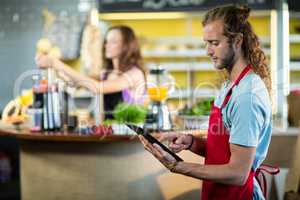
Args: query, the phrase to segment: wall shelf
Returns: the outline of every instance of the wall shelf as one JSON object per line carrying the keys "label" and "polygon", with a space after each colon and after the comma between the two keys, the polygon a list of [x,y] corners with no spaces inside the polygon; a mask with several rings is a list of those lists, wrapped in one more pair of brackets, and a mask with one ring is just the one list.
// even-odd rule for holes
{"label": "wall shelf", "polygon": [[216,96],[218,94],[218,90],[210,89],[203,88],[195,90],[185,89],[181,89],[175,90],[171,95],[170,94],[168,99],[186,99],[191,97],[195,98],[212,97]]}
{"label": "wall shelf", "polygon": [[[211,97],[215,96],[218,92],[218,90],[208,89],[204,88],[202,89],[203,88],[195,90],[183,89],[179,89],[174,91],[169,97],[169,99],[181,99],[179,98],[185,99],[190,97],[193,96],[196,98],[205,97]],[[76,90],[72,95],[71,93],[71,97],[76,98],[93,98],[94,96],[92,93],[87,90],[83,89],[80,89]]]}
{"label": "wall shelf", "polygon": [[300,34],[290,34],[290,43],[300,43]]}
{"label": "wall shelf", "polygon": [[151,50],[143,51],[143,54],[141,54],[145,57],[154,58],[171,57],[180,57],[193,58],[206,56],[206,51],[203,49],[195,49],[191,50],[169,50],[165,51],[159,50]]}
{"label": "wall shelf", "polygon": [[[152,69],[157,67],[158,66],[159,66],[169,71],[213,71],[216,69],[212,66],[214,65],[210,62],[173,62],[175,63],[169,62],[163,62],[161,63],[149,63],[145,66],[149,69]],[[290,71],[300,71],[300,63],[298,60],[297,62],[293,61],[294,62],[290,62]]]}
{"label": "wall shelf", "polygon": [[291,84],[290,85],[290,91],[293,90],[297,90],[295,89],[299,90],[300,88],[300,83],[293,83]]}
{"label": "wall shelf", "polygon": [[210,71],[214,70],[213,64],[210,62],[199,62],[189,63],[189,62],[173,63],[169,62],[171,63],[149,63],[145,66],[149,69],[154,69],[158,66],[159,66],[169,71]]}
{"label": "wall shelf", "polygon": [[[204,47],[205,46],[205,42],[204,42],[202,37],[188,36],[184,37],[168,37],[156,38],[152,38],[146,39],[146,43],[151,43],[169,45],[175,45],[173,44],[180,45],[194,45],[192,46],[200,45]],[[260,42],[264,45],[269,45],[270,43],[270,37],[268,36],[259,36]],[[298,39],[300,40],[298,35],[294,35],[295,39],[298,40]]]}
{"label": "wall shelf", "polygon": [[[174,43],[183,45],[185,44],[189,44],[194,46],[197,45],[202,45],[204,46],[205,44],[202,37],[188,36],[184,37],[171,37],[155,38],[151,38],[146,40],[147,43],[165,44],[175,45],[174,44]],[[293,43],[299,43],[300,41],[300,34],[290,34],[290,42]],[[262,44],[263,45],[269,45],[270,43],[270,36],[259,36],[260,41]]]}
{"label": "wall shelf", "polygon": [[300,71],[300,62],[298,61],[295,62],[295,61],[291,62],[290,63],[290,71]]}
{"label": "wall shelf", "polygon": [[[206,50],[203,48],[199,49],[185,50],[144,50],[142,53],[142,55],[146,58],[161,58],[165,57],[184,58],[192,58],[207,57]],[[270,55],[270,49],[266,48],[263,48],[263,49],[266,54],[266,55]]]}

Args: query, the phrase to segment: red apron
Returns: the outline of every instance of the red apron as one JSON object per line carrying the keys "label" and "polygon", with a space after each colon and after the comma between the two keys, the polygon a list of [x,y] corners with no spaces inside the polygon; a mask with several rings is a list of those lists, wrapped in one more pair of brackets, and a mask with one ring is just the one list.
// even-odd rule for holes
{"label": "red apron", "polygon": [[[228,102],[232,94],[232,90],[248,72],[251,68],[251,65],[247,65],[247,66],[241,73],[237,79],[227,93],[223,102],[220,108],[213,106],[210,116],[208,134],[206,147],[206,151],[205,164],[225,164],[229,162],[231,156],[229,140],[229,133],[223,124],[221,111],[225,106]],[[247,182],[242,186],[226,184],[217,183],[212,181],[203,181],[202,194],[201,200],[249,200],[253,199],[253,178],[256,173],[251,170],[248,177]]]}

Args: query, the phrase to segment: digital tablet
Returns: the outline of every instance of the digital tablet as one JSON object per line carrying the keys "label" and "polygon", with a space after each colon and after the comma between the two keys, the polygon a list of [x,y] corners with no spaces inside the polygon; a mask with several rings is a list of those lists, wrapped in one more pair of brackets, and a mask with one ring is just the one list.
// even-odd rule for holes
{"label": "digital tablet", "polygon": [[144,129],[132,124],[125,124],[136,133],[139,135],[145,136],[143,137],[146,139],[152,144],[156,143],[158,145],[165,151],[169,153],[171,155],[179,162],[179,161],[183,161],[184,160],[180,158],[180,157],[170,150],[170,149],[160,142],[155,138],[152,136],[146,131]]}

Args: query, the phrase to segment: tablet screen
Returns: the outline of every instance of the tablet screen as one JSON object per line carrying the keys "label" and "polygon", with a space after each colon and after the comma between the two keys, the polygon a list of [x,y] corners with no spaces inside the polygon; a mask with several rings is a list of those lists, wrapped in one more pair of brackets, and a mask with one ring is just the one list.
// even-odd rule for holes
{"label": "tablet screen", "polygon": [[171,155],[179,162],[179,161],[183,161],[183,159],[182,159],[176,154],[170,150],[170,149],[160,142],[155,138],[148,133],[142,128],[132,124],[125,124],[136,133],[139,135],[143,135],[144,137],[145,138],[152,144],[156,143],[158,145],[165,151],[169,153]]}

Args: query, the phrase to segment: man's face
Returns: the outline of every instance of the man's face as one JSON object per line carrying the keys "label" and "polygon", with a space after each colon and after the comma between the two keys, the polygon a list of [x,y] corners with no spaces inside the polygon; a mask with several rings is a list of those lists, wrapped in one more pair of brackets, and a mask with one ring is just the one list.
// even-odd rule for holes
{"label": "man's face", "polygon": [[203,40],[205,41],[207,50],[207,54],[211,59],[213,63],[215,68],[220,70],[222,69],[226,69],[230,70],[231,69],[235,59],[235,53],[233,49],[233,45],[228,43],[228,39],[223,33],[223,24],[221,20],[216,20],[206,25],[203,30]]}

